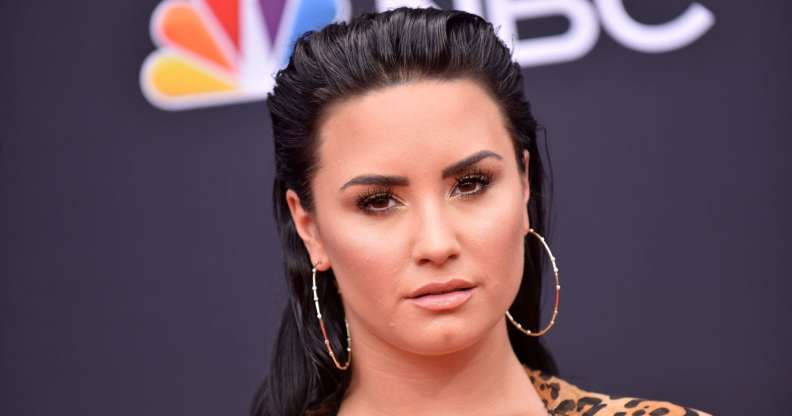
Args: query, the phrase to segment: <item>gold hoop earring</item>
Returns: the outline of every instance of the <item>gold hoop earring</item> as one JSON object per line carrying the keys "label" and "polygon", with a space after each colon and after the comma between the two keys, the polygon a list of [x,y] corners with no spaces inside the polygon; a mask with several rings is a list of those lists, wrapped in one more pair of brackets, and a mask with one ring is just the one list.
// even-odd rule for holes
{"label": "gold hoop earring", "polygon": [[552,315],[549,324],[541,330],[535,333],[530,330],[525,328],[513,318],[508,309],[505,313],[509,320],[515,327],[526,335],[538,337],[543,335],[551,329],[555,323],[559,308],[560,294],[560,289],[559,270],[556,263],[556,260],[544,238],[538,233],[530,227],[529,232],[538,238],[545,250],[548,254],[552,265],[555,278],[555,300]]}
{"label": "gold hoop earring", "polygon": [[346,363],[342,365],[338,360],[331,347],[321,312],[319,306],[319,300],[316,282],[316,266],[319,262],[312,268],[312,282],[313,298],[322,334],[324,338],[324,343],[329,354],[336,368],[343,371],[348,369],[351,361],[351,356],[352,352],[351,347],[351,336],[347,320],[344,318],[347,336],[347,359]]}

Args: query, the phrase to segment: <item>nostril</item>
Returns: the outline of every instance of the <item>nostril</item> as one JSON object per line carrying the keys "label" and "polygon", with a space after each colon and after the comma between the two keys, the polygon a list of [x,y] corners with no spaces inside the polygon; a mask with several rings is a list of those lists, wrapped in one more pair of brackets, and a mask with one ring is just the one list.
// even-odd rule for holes
{"label": "nostril", "polygon": [[452,252],[449,250],[444,252],[426,253],[418,254],[416,257],[419,265],[436,264],[440,265],[445,263],[451,260],[458,258],[458,254],[456,252]]}

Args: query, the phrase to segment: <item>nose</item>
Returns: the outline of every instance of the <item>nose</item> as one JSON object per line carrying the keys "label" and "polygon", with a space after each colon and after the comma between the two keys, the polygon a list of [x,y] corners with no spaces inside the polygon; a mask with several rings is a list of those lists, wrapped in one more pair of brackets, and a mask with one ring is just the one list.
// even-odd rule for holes
{"label": "nose", "polygon": [[413,252],[413,259],[420,265],[430,264],[441,265],[451,259],[458,258],[460,251],[460,247],[456,232],[458,226],[450,216],[448,212],[444,211],[442,202],[423,203],[416,215]]}

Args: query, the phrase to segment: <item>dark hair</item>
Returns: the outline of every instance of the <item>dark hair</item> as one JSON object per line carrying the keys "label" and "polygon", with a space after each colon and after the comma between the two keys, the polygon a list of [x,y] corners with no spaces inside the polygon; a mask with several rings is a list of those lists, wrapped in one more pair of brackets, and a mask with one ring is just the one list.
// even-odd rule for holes
{"label": "dark hair", "polygon": [[[390,11],[362,15],[347,23],[333,23],[318,31],[305,32],[297,41],[287,66],[276,74],[276,86],[267,98],[274,134],[276,170],[273,191],[274,212],[281,241],[289,296],[275,344],[269,374],[258,390],[252,408],[253,416],[300,415],[319,408],[333,410],[340,402],[349,382],[349,372],[338,372],[327,353],[313,307],[310,257],[296,231],[285,197],[287,189],[295,190],[304,209],[313,211],[310,182],[317,167],[317,127],[329,104],[379,88],[422,79],[448,80],[466,78],[479,82],[498,104],[512,139],[518,167],[523,174],[522,149],[530,151],[530,185],[532,194],[527,207],[532,227],[544,235],[547,230],[547,196],[544,192],[550,178],[545,176],[537,144],[537,123],[523,94],[520,66],[512,61],[511,52],[497,36],[491,24],[475,14],[450,10],[398,8]],[[530,235],[525,238],[525,263],[521,285],[511,311],[527,327],[535,330],[539,327],[542,261],[535,261],[545,254]],[[318,283],[324,318],[333,350],[343,354],[345,348],[342,303],[337,291],[333,290],[334,276],[328,271]],[[525,336],[509,325],[510,342],[519,360],[526,366],[550,374],[557,374],[555,363],[538,338]]]}

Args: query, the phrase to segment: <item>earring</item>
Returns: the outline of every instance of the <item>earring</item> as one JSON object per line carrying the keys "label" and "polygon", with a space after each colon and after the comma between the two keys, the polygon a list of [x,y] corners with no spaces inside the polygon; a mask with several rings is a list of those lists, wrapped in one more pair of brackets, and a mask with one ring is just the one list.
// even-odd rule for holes
{"label": "earring", "polygon": [[328,338],[326,329],[319,306],[319,300],[316,282],[316,267],[321,262],[317,262],[312,269],[312,282],[313,298],[317,315],[324,340],[324,343],[330,356],[336,367],[340,370],[347,370],[350,364],[352,351],[351,348],[351,336],[347,320],[344,318],[347,336],[347,359],[346,363],[342,365],[338,360],[332,349]]}
{"label": "earring", "polygon": [[535,333],[530,330],[525,328],[513,318],[508,309],[505,313],[509,320],[515,327],[526,335],[538,337],[548,332],[554,325],[558,313],[560,297],[560,289],[559,270],[556,263],[556,260],[544,238],[530,227],[529,232],[538,238],[541,243],[548,254],[552,265],[555,278],[555,300],[552,315],[549,324],[541,330]]}

